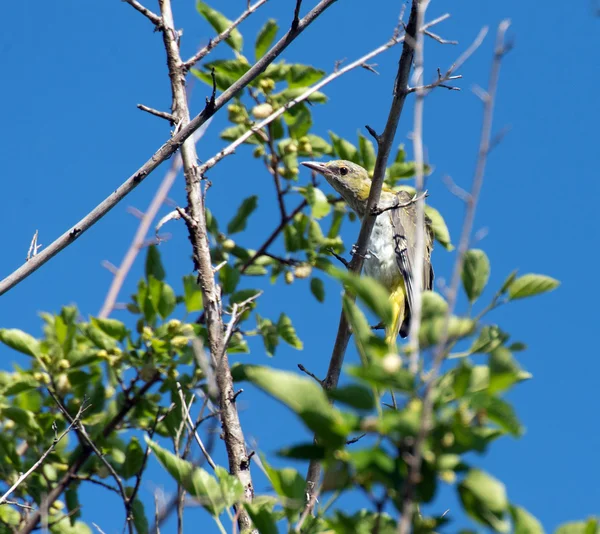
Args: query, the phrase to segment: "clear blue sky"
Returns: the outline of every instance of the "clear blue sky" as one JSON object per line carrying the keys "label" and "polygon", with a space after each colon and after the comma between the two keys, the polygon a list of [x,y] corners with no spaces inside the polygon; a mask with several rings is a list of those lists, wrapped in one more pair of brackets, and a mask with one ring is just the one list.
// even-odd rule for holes
{"label": "clear blue sky", "polygon": [[[463,208],[440,181],[446,173],[465,188],[470,184],[477,149],[481,105],[469,88],[487,84],[494,28],[505,17],[511,18],[515,48],[503,62],[495,122],[496,130],[508,125],[513,128],[491,156],[475,227],[489,232],[479,244],[492,260],[491,288],[496,288],[512,269],[550,274],[563,282],[559,290],[535,300],[522,301],[496,313],[492,318],[530,349],[518,357],[534,377],[510,394],[528,431],[522,440],[502,439],[485,458],[473,459],[506,483],[510,499],[532,511],[550,532],[561,522],[599,512],[600,433],[597,421],[597,392],[600,367],[594,340],[597,324],[594,234],[600,220],[597,173],[598,151],[600,22],[588,1],[534,3],[515,0],[431,2],[430,18],[449,10],[453,17],[434,31],[461,43],[457,48],[426,41],[426,74],[432,78],[437,67],[445,68],[471,42],[483,25],[492,25],[492,34],[463,70],[462,93],[439,90],[426,100],[424,141],[435,172],[429,183],[432,204],[444,213],[454,238],[459,234]],[[167,123],[136,110],[137,102],[165,110],[171,102],[162,41],[143,17],[119,0],[61,2],[9,2],[4,8],[0,48],[3,82],[0,86],[0,171],[2,178],[0,221],[3,237],[0,272],[3,278],[23,262],[34,230],[40,229],[40,242],[45,246],[83,216],[137,168],[169,137]],[[137,220],[126,212],[128,205],[144,210],[166,169],[161,168],[91,231],[0,300],[0,327],[18,327],[40,336],[39,312],[75,302],[85,316],[98,313],[112,276],[100,265],[103,260],[119,263],[136,228]],[[388,39],[402,4],[385,0],[338,2],[285,52],[286,60],[306,62],[330,72],[337,59],[355,59]],[[329,281],[326,304],[318,304],[308,293],[307,283],[269,286],[262,300],[263,314],[275,317],[295,301],[292,317],[306,349],[302,354],[282,346],[271,364],[291,370],[300,361],[318,375],[325,374],[339,313],[338,287]],[[352,140],[365,123],[382,130],[400,48],[377,58],[379,77],[361,69],[327,87],[330,104],[312,110],[317,131],[325,136],[328,129]],[[261,208],[239,241],[254,247],[276,226],[276,207],[270,179],[246,148],[214,169],[208,203],[217,215],[228,219],[243,197],[258,192]],[[245,435],[270,457],[282,445],[305,440],[308,434],[280,406],[247,387],[240,405]],[[173,286],[192,268],[183,224],[170,223],[173,239],[160,247]],[[214,34],[195,12],[192,0],[175,0],[176,25],[184,28],[183,47],[189,54]],[[288,25],[294,1],[273,0],[242,25],[248,57],[253,58],[253,36],[268,16]],[[94,501],[92,490],[84,502],[84,519],[97,522],[108,534],[121,531],[119,503]],[[217,134],[226,124],[224,115],[217,116],[199,147],[200,158],[208,158],[222,146]],[[435,252],[436,275],[448,279],[453,257],[439,247]],[[164,479],[161,469],[155,466],[141,492],[146,502]],[[402,117],[396,142],[405,142],[413,120],[411,101]],[[247,1],[212,2],[233,19]],[[195,84],[191,109],[198,113],[204,101],[206,86]],[[143,267],[138,261],[121,295],[122,301],[131,293]],[[457,503],[447,490],[437,508],[457,514]],[[259,343],[241,361],[267,363]],[[1,368],[10,368],[15,354],[0,346]],[[359,227],[348,225],[344,235],[347,246],[354,242]],[[183,204],[183,182],[179,178],[171,198]],[[254,469],[257,491],[266,491],[266,480]],[[224,46],[212,58],[230,54]],[[316,2],[305,0],[304,11]],[[107,517],[109,504],[116,518]]]}

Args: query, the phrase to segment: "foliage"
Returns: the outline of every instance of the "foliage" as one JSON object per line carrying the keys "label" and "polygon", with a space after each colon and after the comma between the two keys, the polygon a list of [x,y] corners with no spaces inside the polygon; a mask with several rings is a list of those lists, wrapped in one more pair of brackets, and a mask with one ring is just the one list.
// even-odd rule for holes
{"label": "foliage", "polygon": [[[340,232],[345,219],[355,220],[339,198],[322,190],[314,177],[306,183],[299,177],[298,158],[336,157],[360,163],[372,174],[377,156],[372,141],[359,133],[356,144],[329,131],[327,138],[314,132],[313,114],[328,98],[319,91],[249,138],[255,156],[273,177],[283,200],[297,199],[298,209],[281,215],[282,257],[242,245],[249,237],[245,231],[262,199],[255,196],[242,199],[224,226],[207,210],[207,223],[225,316],[232,320],[228,354],[249,353],[253,338],[260,338],[266,354],[273,357],[282,341],[300,351],[304,346],[285,310],[271,319],[260,312],[260,278],[305,284],[319,303],[326,299],[323,277],[335,278],[359,303],[345,296],[341,302],[363,365],[346,368],[348,381],[338,389],[326,391],[314,379],[266,365],[237,362],[232,368],[234,381],[249,383],[289,409],[306,428],[306,435],[277,453],[290,464],[278,470],[265,456],[261,461],[273,489],[242,504],[245,488],[223,465],[212,469],[191,460],[192,433],[187,433],[182,398],[188,403],[194,394],[214,403],[214,368],[203,348],[208,342],[201,291],[193,275],[185,276],[178,290],[169,286],[157,247],[148,248],[145,273],[128,305],[129,320],[81,318],[76,308],[68,305],[57,314],[43,313],[43,336],[39,339],[17,329],[0,329],[0,342],[27,357],[26,364],[0,373],[1,483],[6,490],[53,444],[52,438],[69,426],[60,410],[73,415],[86,403],[81,423],[103,457],[92,453],[81,434],[73,432],[62,439],[44,461],[11,495],[11,501],[39,508],[44,496],[62,480],[68,481],[64,499],[54,502],[48,512],[51,533],[91,533],[80,510],[79,493],[84,484],[116,485],[115,475],[124,484],[126,512],[138,533],[148,532],[151,515],[136,494],[152,454],[171,478],[208,512],[222,531],[224,515],[233,519],[232,506],[244,506],[260,534],[269,534],[295,527],[305,505],[305,483],[296,461],[321,460],[325,471],[320,500],[331,504],[318,508],[316,516],[303,518],[302,533],[393,533],[404,500],[410,454],[420,430],[427,374],[412,375],[406,368],[407,353],[392,354],[380,335],[371,329],[367,314],[388,325],[392,316],[385,291],[375,280],[334,269],[330,252],[344,253]],[[468,250],[461,278],[470,313],[448,317],[448,305],[442,294],[425,292],[419,341],[423,350],[435,350],[447,329],[448,343],[442,349],[450,362],[431,384],[433,415],[415,498],[419,504],[434,503],[442,484],[454,486],[465,513],[477,524],[497,532],[542,533],[540,521],[510,499],[510,490],[476,461],[502,436],[521,437],[524,428],[506,394],[532,376],[521,367],[515,353],[525,347],[490,319],[490,313],[499,306],[554,289],[559,282],[541,274],[510,275],[478,312],[474,308],[486,293],[491,264],[483,250]],[[323,77],[325,73],[309,65],[277,61],[252,82],[249,94],[239,94],[228,108],[229,126],[220,133],[225,142],[235,139]],[[211,85],[213,68],[218,90],[225,90],[249,69],[240,32],[236,30],[226,39],[236,58],[212,60],[192,70],[197,78]],[[388,187],[407,189],[416,169],[401,145],[385,174]],[[23,507],[3,503],[0,507],[1,532],[18,531],[27,514]],[[413,527],[417,533],[438,532],[454,517],[439,512],[415,517]],[[276,21],[267,20],[254,43],[253,57],[261,58],[279,33]],[[452,250],[449,231],[440,212],[428,205],[436,239],[445,249]],[[371,506],[352,511],[334,507],[338,497],[352,491],[363,492]],[[219,32],[231,24],[222,14],[198,0],[197,10]],[[598,522],[594,519],[561,527],[557,533],[598,531]],[[386,391],[394,392],[397,409],[382,403]],[[200,429],[213,425],[207,435],[214,435],[216,418],[210,416]]]}

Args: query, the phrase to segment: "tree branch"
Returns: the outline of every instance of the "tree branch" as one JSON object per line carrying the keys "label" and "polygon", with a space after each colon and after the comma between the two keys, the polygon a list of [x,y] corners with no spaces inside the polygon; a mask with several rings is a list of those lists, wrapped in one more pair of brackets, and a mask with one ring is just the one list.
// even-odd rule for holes
{"label": "tree branch", "polygon": [[154,24],[157,29],[162,29],[162,21],[161,17],[150,10],[141,4],[136,0],[121,0],[130,5],[139,12],[147,18]]}
{"label": "tree branch", "polygon": [[419,481],[423,455],[423,447],[430,430],[433,411],[433,386],[439,374],[442,364],[446,357],[446,346],[448,339],[448,330],[450,318],[455,309],[465,253],[468,249],[471,234],[477,205],[483,182],[490,145],[494,105],[498,83],[501,61],[507,50],[504,41],[506,32],[510,24],[509,20],[503,20],[498,28],[494,54],[494,58],[487,92],[488,96],[484,101],[484,108],[481,135],[477,160],[470,197],[466,201],[467,206],[458,249],[458,254],[454,267],[448,297],[448,309],[444,324],[442,337],[436,348],[433,366],[426,384],[423,399],[423,408],[419,432],[416,438],[412,456],[409,461],[409,471],[405,484],[402,505],[401,519],[398,530],[399,534],[409,534],[414,510],[414,495],[416,487]]}
{"label": "tree branch", "polygon": [[71,244],[87,230],[96,223],[113,208],[163,162],[174,154],[182,145],[187,138],[219,110],[231,100],[236,93],[243,89],[257,77],[317,18],[337,0],[321,0],[299,23],[295,29],[291,29],[250,69],[200,113],[184,126],[156,151],[150,159],[108,197],[76,224],[37,255],[0,282],[0,295],[5,293],[38,269],[58,253]]}

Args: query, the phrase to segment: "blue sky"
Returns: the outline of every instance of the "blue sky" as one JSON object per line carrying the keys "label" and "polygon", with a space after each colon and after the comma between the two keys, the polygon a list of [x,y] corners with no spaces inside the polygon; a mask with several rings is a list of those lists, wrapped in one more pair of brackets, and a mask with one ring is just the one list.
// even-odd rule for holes
{"label": "blue sky", "polygon": [[[453,17],[436,28],[436,33],[461,42],[457,48],[427,41],[425,53],[426,73],[432,78],[437,67],[446,68],[486,24],[493,28],[484,44],[462,70],[461,93],[438,89],[425,104],[425,145],[435,172],[429,181],[430,203],[442,211],[455,238],[459,233],[464,207],[440,182],[447,173],[462,187],[469,187],[475,161],[482,107],[469,88],[487,84],[495,26],[504,18],[510,18],[515,47],[503,63],[495,119],[496,131],[508,125],[512,129],[491,155],[475,227],[488,229],[485,238],[476,245],[488,253],[493,268],[487,298],[512,269],[549,274],[563,282],[556,292],[497,311],[492,319],[530,348],[518,357],[534,378],[510,394],[528,431],[522,440],[502,439],[486,457],[473,460],[506,483],[510,499],[533,512],[550,532],[561,522],[597,513],[600,436],[597,423],[597,389],[600,366],[592,344],[597,326],[594,235],[599,222],[597,169],[600,72],[597,68],[600,33],[590,2],[526,2],[436,1],[431,2],[429,19],[449,11]],[[5,277],[22,263],[36,228],[45,246],[83,216],[135,170],[169,137],[167,124],[136,109],[137,102],[165,110],[171,102],[162,41],[143,17],[119,0],[62,2],[11,2],[2,10],[6,21],[0,39],[2,121],[0,125],[0,170],[3,178],[0,218],[3,234],[0,276]],[[42,334],[38,312],[75,302],[84,315],[98,313],[112,277],[100,262],[120,263],[138,223],[125,209],[129,206],[145,209],[167,167],[161,168],[82,238],[1,299],[0,325]],[[330,72],[336,59],[356,59],[389,38],[402,4],[388,0],[348,1],[338,2],[284,53],[285,60],[306,62]],[[353,141],[365,124],[383,129],[400,48],[396,48],[377,58],[379,77],[360,69],[328,86],[329,105],[312,109],[317,132],[325,136],[329,129]],[[326,304],[317,304],[302,281],[291,286],[269,286],[262,300],[263,314],[275,317],[293,301],[292,318],[306,349],[302,354],[282,346],[271,364],[287,370],[301,362],[318,375],[325,374],[339,314],[338,286],[328,281]],[[212,170],[208,203],[215,213],[227,221],[243,197],[257,192],[261,208],[239,239],[244,246],[256,246],[276,227],[276,205],[269,176],[244,148]],[[244,432],[268,456],[285,444],[304,440],[308,435],[282,408],[259,393],[247,391],[241,403]],[[184,226],[171,222],[172,239],[160,247],[170,280],[175,288],[192,267]],[[176,25],[184,28],[183,49],[189,55],[214,34],[195,12],[192,0],[175,0]],[[293,0],[272,0],[242,25],[247,55],[252,59],[254,35],[268,16],[286,26],[293,10]],[[121,519],[109,519],[90,491],[83,516],[98,523],[107,533],[120,531]],[[219,114],[199,146],[200,158],[207,159],[224,145],[218,138],[227,118]],[[437,247],[434,256],[437,278],[449,278],[454,256]],[[395,144],[406,142],[412,123],[412,103],[409,98]],[[246,6],[246,0],[212,3],[233,19]],[[199,112],[207,89],[198,83],[192,89],[192,113]],[[120,297],[129,296],[143,268],[138,260]],[[268,363],[257,343],[242,361]],[[438,511],[458,509],[451,491],[445,491]],[[347,246],[355,241],[359,226],[347,225],[343,234]],[[10,368],[15,354],[0,347],[1,368]],[[170,197],[183,204],[183,183],[180,177]],[[265,491],[267,482],[254,469],[257,491]],[[153,466],[152,484],[162,484],[162,471]],[[150,482],[142,488],[145,499],[151,498],[154,487]],[[224,46],[212,58],[229,56]],[[341,504],[355,506],[351,498]]]}

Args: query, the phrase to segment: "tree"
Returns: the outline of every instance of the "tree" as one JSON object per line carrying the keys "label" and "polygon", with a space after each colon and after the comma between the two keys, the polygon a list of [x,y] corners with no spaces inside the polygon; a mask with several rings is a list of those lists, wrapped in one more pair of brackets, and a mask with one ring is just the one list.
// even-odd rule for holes
{"label": "tree", "polygon": [[[240,24],[267,1],[259,0],[233,22],[204,2],[197,2],[198,11],[213,27],[217,36],[188,60],[182,58],[170,0],[159,0],[160,13],[154,13],[133,0],[125,0],[160,31],[167,59],[172,97],[170,113],[139,106],[171,124],[174,134],[121,188],[56,241],[38,253],[35,241],[27,264],[0,283],[0,294],[10,289],[77,238],[172,155],[173,167],[144,218],[129,255],[116,273],[114,285],[98,317],[83,320],[72,305],[44,316],[43,339],[9,328],[0,331],[0,341],[31,358],[29,367],[2,374],[3,466],[0,520],[7,531],[30,532],[45,522],[52,532],[90,532],[80,498],[81,488],[89,484],[119,495],[128,532],[154,532],[173,513],[181,529],[188,499],[201,505],[222,532],[235,528],[268,534],[284,527],[297,532],[431,532],[452,527],[447,514],[422,514],[419,507],[435,500],[440,483],[455,484],[465,512],[477,523],[498,532],[543,532],[540,523],[517,503],[510,502],[502,482],[471,464],[468,452],[484,452],[498,437],[521,434],[521,424],[504,394],[529,376],[514,356],[525,347],[494,323],[490,314],[500,306],[554,289],[559,282],[545,275],[511,273],[487,305],[478,302],[488,282],[490,263],[483,250],[470,248],[473,219],[492,142],[492,113],[508,23],[499,25],[489,87],[482,95],[484,114],[479,156],[471,193],[461,192],[467,210],[448,292],[424,292],[408,343],[392,353],[370,323],[388,323],[390,314],[383,289],[360,273],[375,215],[365,218],[348,271],[336,261],[345,251],[339,228],[354,217],[339,198],[323,190],[315,175],[309,180],[299,175],[299,158],[335,157],[360,163],[373,175],[369,206],[376,208],[383,183],[410,191],[419,211],[431,217],[439,250],[454,248],[441,213],[423,201],[425,176],[432,172],[424,157],[421,122],[425,98],[434,88],[455,88],[456,72],[482,41],[482,33],[451,68],[429,84],[424,83],[423,50],[425,36],[445,42],[430,30],[444,18],[426,21],[427,1],[414,1],[405,20],[381,46],[350,63],[338,65],[330,75],[305,63],[287,63],[279,57],[335,1],[323,0],[301,18],[302,2],[297,0],[290,29],[283,35],[276,21],[267,20],[254,41],[255,65],[243,54]],[[344,287],[340,324],[328,374],[322,381],[302,366],[304,375],[266,366],[235,362],[236,354],[248,352],[252,337],[262,338],[265,354],[273,355],[282,341],[301,351],[303,346],[293,326],[293,310],[271,318],[261,308],[262,291],[270,291],[260,278],[304,284],[319,302],[325,298],[324,279],[332,276]],[[326,104],[325,86],[356,67],[372,70],[371,58],[393,47],[402,49],[387,124],[380,135],[372,127],[354,143],[331,132],[329,140],[313,133],[312,107]],[[259,197],[233,198],[239,208],[226,225],[210,212],[208,171],[237,149],[245,157],[244,148],[252,148],[255,167],[265,167],[275,186],[277,223],[264,241],[253,240],[247,247],[235,241],[258,207]],[[158,245],[147,247],[145,275],[127,304],[128,319],[111,318],[121,284],[179,168],[183,167],[188,205],[160,219],[157,232],[177,218],[185,223],[191,246],[194,271],[180,282],[167,281]],[[314,441],[293,437],[280,455],[291,463],[279,469],[271,458],[257,456],[247,442],[238,412],[239,384],[246,382],[284,405],[315,435]],[[195,133],[225,106],[231,125],[219,134],[230,144],[208,161],[198,163]],[[178,488],[154,513],[138,496],[153,455]],[[412,162],[401,145],[389,159],[406,97],[415,96]],[[185,82],[188,73],[208,85],[210,95],[202,112],[191,118]],[[338,383],[351,331],[363,364],[346,367],[347,382]],[[338,497],[350,492],[363,492],[369,505],[352,511],[336,504]],[[223,41],[234,51],[234,59],[204,60]],[[253,474],[262,467],[275,493],[256,490]],[[468,313],[457,314],[458,291],[463,291],[469,303]],[[569,527],[575,532],[594,532],[596,519]],[[224,445],[228,462],[220,466],[212,457]],[[293,466],[297,460],[310,463],[307,477]],[[283,241],[282,253],[273,252],[277,240]],[[215,437],[220,425],[223,445]]]}

